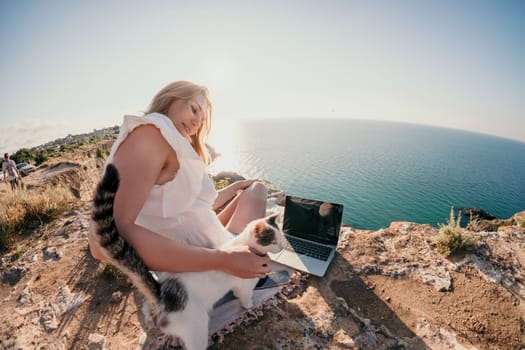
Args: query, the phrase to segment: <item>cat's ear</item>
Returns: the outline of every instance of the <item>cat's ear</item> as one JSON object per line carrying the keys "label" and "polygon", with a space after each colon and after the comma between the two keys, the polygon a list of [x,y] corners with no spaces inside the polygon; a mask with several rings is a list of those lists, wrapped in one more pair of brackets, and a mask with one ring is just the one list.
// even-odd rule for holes
{"label": "cat's ear", "polygon": [[262,235],[265,230],[266,226],[266,224],[264,221],[260,221],[256,223],[254,227],[254,233],[256,238],[259,239]]}
{"label": "cat's ear", "polygon": [[254,235],[257,244],[264,247],[272,244],[275,240],[275,233],[276,229],[272,229],[267,223],[266,220],[260,220],[255,224],[254,229]]}
{"label": "cat's ear", "polygon": [[266,217],[266,223],[272,226],[277,227],[277,219],[279,215],[278,213],[270,216]]}

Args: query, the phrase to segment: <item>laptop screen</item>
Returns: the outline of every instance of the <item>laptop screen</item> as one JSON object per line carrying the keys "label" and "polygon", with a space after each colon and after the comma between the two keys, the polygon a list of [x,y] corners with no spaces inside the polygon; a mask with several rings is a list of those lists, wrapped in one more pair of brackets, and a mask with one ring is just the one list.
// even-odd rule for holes
{"label": "laptop screen", "polygon": [[283,226],[283,232],[289,235],[324,244],[337,245],[340,230],[342,221],[343,205],[339,204],[314,200],[291,196],[286,196]]}

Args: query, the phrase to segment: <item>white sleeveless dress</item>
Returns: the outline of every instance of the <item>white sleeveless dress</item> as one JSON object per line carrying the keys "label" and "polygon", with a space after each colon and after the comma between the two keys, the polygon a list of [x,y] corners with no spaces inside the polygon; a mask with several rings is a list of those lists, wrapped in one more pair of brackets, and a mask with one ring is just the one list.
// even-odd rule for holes
{"label": "white sleeveless dress", "polygon": [[162,114],[152,113],[143,117],[125,116],[119,135],[112,147],[110,154],[106,160],[106,164],[111,163],[115,152],[130,132],[139,126],[147,124],[155,125],[160,131],[162,135],[176,152],[180,167],[174,179],[162,185],[154,185],[146,201],[135,222],[136,224],[166,237],[193,245],[205,247],[216,247],[231,236],[219,220],[216,214],[212,209],[217,193],[212,182],[208,176],[204,164],[187,139],[181,135],[169,118]]}

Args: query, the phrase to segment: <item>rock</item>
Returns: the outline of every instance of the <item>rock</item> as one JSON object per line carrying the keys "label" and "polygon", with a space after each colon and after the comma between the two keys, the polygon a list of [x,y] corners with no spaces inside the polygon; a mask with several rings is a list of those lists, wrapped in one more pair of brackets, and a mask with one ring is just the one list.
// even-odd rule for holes
{"label": "rock", "polygon": [[455,209],[455,217],[459,219],[460,223],[460,227],[465,228],[478,232],[483,231],[483,229],[477,229],[472,226],[475,222],[478,223],[481,221],[497,219],[494,216],[486,212],[479,208],[464,208],[460,207]]}
{"label": "rock", "polygon": [[460,344],[453,333],[451,333],[442,327],[429,323],[425,320],[421,320],[421,321],[417,323],[417,329],[422,338],[424,338],[430,347],[426,349],[451,349],[449,350],[461,349],[466,350],[471,348],[469,347],[465,347]]}
{"label": "rock", "polygon": [[103,335],[96,333],[90,333],[88,337],[88,349],[91,350],[102,350],[104,347],[105,342],[105,338]]}
{"label": "rock", "polygon": [[25,284],[24,288],[17,298],[17,302],[21,305],[27,304],[32,302],[32,294],[29,288],[29,284]]}
{"label": "rock", "polygon": [[56,260],[60,260],[61,258],[61,252],[55,247],[46,247],[48,248],[44,249],[43,254],[44,260],[50,260],[48,259]]}
{"label": "rock", "polygon": [[497,230],[498,233],[502,233],[508,235],[521,235],[525,234],[525,227],[519,226],[499,226]]}
{"label": "rock", "polygon": [[377,348],[377,338],[376,333],[372,330],[367,330],[355,338],[354,342],[358,345],[359,345],[359,348],[369,349],[373,349]]}
{"label": "rock", "polygon": [[452,279],[449,272],[445,268],[444,266],[437,266],[437,267],[417,269],[417,273],[425,284],[433,285],[437,292],[441,292],[450,291],[452,286]]}
{"label": "rock", "polygon": [[473,220],[465,227],[469,230],[475,232],[489,232],[497,230],[498,226],[497,223],[486,220]]}
{"label": "rock", "polygon": [[482,277],[488,281],[496,284],[500,284],[503,278],[503,276],[499,269],[486,259],[484,259],[474,254],[469,254],[468,259],[479,272]]}
{"label": "rock", "polygon": [[523,226],[525,222],[525,211],[521,211],[521,212],[514,214],[513,218],[518,226]]}
{"label": "rock", "polygon": [[245,178],[237,173],[228,171],[223,171],[217,174],[218,175],[213,176],[213,180],[216,181],[226,180],[230,184],[236,181],[245,180]]}
{"label": "rock", "polygon": [[413,229],[417,227],[417,223],[407,222],[392,222],[388,228],[390,232],[395,232],[403,234],[405,234],[409,232],[415,230]]}
{"label": "rock", "polygon": [[67,285],[61,287],[59,291],[57,302],[59,306],[60,314],[63,314],[77,308],[78,307],[83,304],[87,297],[82,291],[76,293],[72,293],[69,289]]}
{"label": "rock", "polygon": [[22,268],[11,268],[2,274],[2,283],[7,283],[13,286],[14,285],[19,282],[19,281],[25,274],[26,270]]}
{"label": "rock", "polygon": [[59,309],[58,305],[53,303],[49,303],[46,307],[40,310],[40,323],[45,331],[49,333],[57,329],[59,325],[59,320],[57,316],[57,312]]}
{"label": "rock", "polygon": [[115,304],[121,303],[120,302],[122,299],[123,295],[121,291],[117,291],[113,293],[111,297],[111,302]]}
{"label": "rock", "polygon": [[474,220],[468,224],[466,228],[471,231],[476,232],[493,232],[497,231],[500,227],[511,226],[515,224],[514,219],[509,219],[504,220],[500,219],[486,220],[478,219]]}
{"label": "rock", "polygon": [[516,221],[515,217],[520,218],[520,213],[515,214],[514,216],[508,219],[498,219],[493,215],[479,208],[458,208],[457,211],[461,213],[460,220],[460,226],[465,228],[471,231],[478,232],[492,232],[497,231],[499,227],[504,226],[509,226],[516,225]]}
{"label": "rock", "polygon": [[355,348],[355,343],[354,341],[344,330],[340,329],[334,335],[334,341],[344,349],[351,349]]}
{"label": "rock", "polygon": [[477,220],[475,219],[484,220],[491,220],[496,219],[496,217],[480,208],[457,208],[457,212],[461,211],[462,215],[468,219],[472,218],[472,220]]}
{"label": "rock", "polygon": [[81,220],[79,226],[80,230],[84,230],[89,229],[89,221],[87,220],[83,220],[82,222]]}

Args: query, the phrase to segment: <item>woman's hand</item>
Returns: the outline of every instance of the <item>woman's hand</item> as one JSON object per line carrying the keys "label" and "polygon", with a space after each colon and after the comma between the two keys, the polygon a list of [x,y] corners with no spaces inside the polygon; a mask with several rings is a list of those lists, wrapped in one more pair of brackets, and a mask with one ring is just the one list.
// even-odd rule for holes
{"label": "woman's hand", "polygon": [[225,256],[222,262],[222,270],[233,275],[243,278],[263,278],[271,271],[270,266],[270,259],[267,255],[263,256],[260,256],[252,252],[248,246],[231,247],[230,249],[223,251]]}

